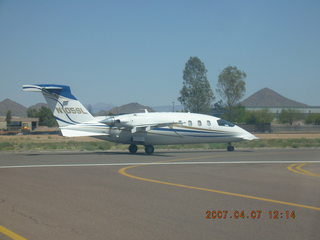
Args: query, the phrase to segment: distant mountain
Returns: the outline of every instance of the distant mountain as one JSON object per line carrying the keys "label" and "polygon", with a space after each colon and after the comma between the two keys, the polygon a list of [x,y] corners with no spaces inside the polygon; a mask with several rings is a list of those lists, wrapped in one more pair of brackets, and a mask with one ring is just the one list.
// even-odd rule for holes
{"label": "distant mountain", "polygon": [[[152,109],[153,109],[157,112],[172,112],[173,110],[173,106],[171,105],[163,105],[161,106],[153,106]],[[174,111],[179,111],[183,110],[183,106],[179,105],[175,105],[174,107]]]}
{"label": "distant mountain", "polygon": [[6,99],[0,102],[0,116],[6,116],[8,110],[9,111],[10,109],[12,116],[16,116],[25,117],[27,116],[27,108],[24,106],[9,99]]}
{"label": "distant mountain", "polygon": [[289,99],[283,96],[271,89],[267,88],[263,88],[246,99],[241,102],[241,104],[245,107],[275,107],[279,108],[296,107],[308,107],[308,105]]}
{"label": "distant mountain", "polygon": [[112,109],[114,107],[116,107],[112,104],[110,103],[104,103],[100,102],[100,103],[93,104],[89,104],[92,106],[92,110],[95,114],[96,113],[100,111],[108,111]]}
{"label": "distant mountain", "polygon": [[46,103],[37,103],[37,104],[30,106],[29,109],[34,109],[38,110],[42,107],[50,108],[49,107]]}
{"label": "distant mountain", "polygon": [[150,107],[142,105],[138,103],[130,103],[117,107],[115,107],[108,111],[101,111],[95,114],[96,115],[100,115],[100,116],[113,114],[111,115],[123,114],[134,113],[145,112],[145,108],[146,109],[150,112],[154,112],[154,110]]}

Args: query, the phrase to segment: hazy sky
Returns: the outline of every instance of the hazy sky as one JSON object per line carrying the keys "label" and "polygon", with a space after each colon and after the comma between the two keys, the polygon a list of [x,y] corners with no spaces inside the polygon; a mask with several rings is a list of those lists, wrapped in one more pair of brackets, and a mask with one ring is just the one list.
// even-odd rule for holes
{"label": "hazy sky", "polygon": [[138,102],[149,106],[170,105],[174,101],[178,104],[177,98],[182,85],[182,72],[185,64],[190,56],[197,56],[203,61],[208,71],[208,78],[213,89],[216,88],[218,74],[228,65],[234,65],[247,73],[247,96],[264,87],[269,87],[289,98],[312,105],[320,105],[320,1],[303,0],[299,1],[289,0],[244,1],[240,0],[210,1],[199,0],[187,1],[163,0],[93,1],[67,0],[43,1],[31,1],[0,0],[0,101],[8,97],[27,106],[44,100],[39,94],[21,92],[21,84],[52,83],[70,85],[73,92],[83,103],[91,103],[104,102],[118,105],[130,102]]}

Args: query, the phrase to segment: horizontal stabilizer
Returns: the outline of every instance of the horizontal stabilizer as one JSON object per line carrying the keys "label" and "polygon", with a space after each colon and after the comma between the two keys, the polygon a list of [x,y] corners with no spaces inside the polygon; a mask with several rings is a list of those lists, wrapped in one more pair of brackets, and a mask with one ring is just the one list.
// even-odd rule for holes
{"label": "horizontal stabilizer", "polygon": [[106,136],[110,134],[103,133],[93,132],[85,131],[70,129],[65,129],[61,128],[62,135],[66,137],[73,137],[90,136]]}
{"label": "horizontal stabilizer", "polygon": [[62,90],[63,88],[63,86],[55,85],[48,85],[40,84],[38,85],[23,85],[23,89],[21,90],[26,91],[39,92],[45,89],[46,90]]}

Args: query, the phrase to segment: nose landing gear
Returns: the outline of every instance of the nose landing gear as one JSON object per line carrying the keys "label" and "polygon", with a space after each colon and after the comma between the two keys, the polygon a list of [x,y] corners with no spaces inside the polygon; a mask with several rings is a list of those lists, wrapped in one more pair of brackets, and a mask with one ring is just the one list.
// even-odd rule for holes
{"label": "nose landing gear", "polygon": [[227,151],[234,151],[234,146],[232,146],[230,142],[229,144],[228,142]]}

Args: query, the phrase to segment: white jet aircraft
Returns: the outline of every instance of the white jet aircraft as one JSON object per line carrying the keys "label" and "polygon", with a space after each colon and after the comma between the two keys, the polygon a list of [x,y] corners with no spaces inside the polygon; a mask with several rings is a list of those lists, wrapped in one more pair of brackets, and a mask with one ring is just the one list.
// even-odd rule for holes
{"label": "white jet aircraft", "polygon": [[171,144],[210,143],[223,142],[228,143],[227,151],[233,151],[234,147],[230,143],[240,141],[257,139],[255,136],[243,129],[225,120],[212,116],[202,114],[175,112],[149,112],[128,114],[113,116],[103,116],[93,117],[88,111],[72,94],[69,86],[52,84],[37,84],[35,85],[23,85],[23,91],[29,91],[42,92],[61,130],[63,136],[70,137],[88,136],[106,140],[118,143],[129,144],[129,153],[136,153],[138,149],[137,145],[144,145],[146,154],[151,154],[155,151],[153,145]]}

